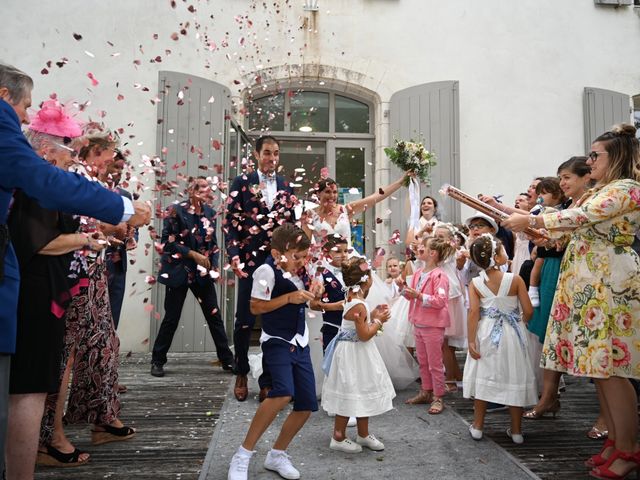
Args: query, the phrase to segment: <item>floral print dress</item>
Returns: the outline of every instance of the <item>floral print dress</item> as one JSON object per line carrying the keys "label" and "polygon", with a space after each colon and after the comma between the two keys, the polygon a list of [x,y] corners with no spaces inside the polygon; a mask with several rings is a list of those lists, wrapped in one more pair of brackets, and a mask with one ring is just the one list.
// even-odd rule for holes
{"label": "floral print dress", "polygon": [[611,182],[603,187],[588,191],[575,208],[543,215],[545,227],[550,230],[572,229],[572,233],[560,269],[560,274],[549,321],[541,359],[541,367],[580,376],[606,378],[611,376],[640,378],[640,259],[631,247],[635,234],[640,227],[640,183],[625,179]]}

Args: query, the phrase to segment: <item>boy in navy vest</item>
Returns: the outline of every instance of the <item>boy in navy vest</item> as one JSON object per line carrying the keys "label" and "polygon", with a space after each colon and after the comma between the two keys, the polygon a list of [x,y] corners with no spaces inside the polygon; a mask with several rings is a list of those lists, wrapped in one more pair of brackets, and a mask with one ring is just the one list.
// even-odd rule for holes
{"label": "boy in navy vest", "polygon": [[296,479],[300,477],[298,470],[293,467],[286,452],[288,445],[305,423],[312,412],[318,409],[313,371],[308,343],[310,334],[305,321],[306,302],[322,296],[322,287],[319,283],[307,288],[308,279],[304,270],[310,244],[309,239],[301,229],[288,222],[274,230],[271,242],[271,256],[254,272],[250,309],[252,314],[262,316],[262,333],[260,339],[264,365],[268,368],[272,378],[272,388],[263,402],[259,405],[243,443],[232,458],[228,475],[228,480],[246,480],[249,463],[256,444],[280,411],[293,399],[293,407],[264,463],[266,469],[278,472],[283,478]]}
{"label": "boy in navy vest", "polygon": [[318,310],[323,312],[323,325],[321,329],[323,345],[323,352],[336,335],[342,322],[343,308],[345,301],[344,283],[342,277],[342,266],[348,257],[348,241],[343,237],[337,234],[328,237],[322,248],[324,257],[319,270],[322,270],[322,275],[325,293],[320,301],[314,300],[310,302],[310,308],[314,310]]}

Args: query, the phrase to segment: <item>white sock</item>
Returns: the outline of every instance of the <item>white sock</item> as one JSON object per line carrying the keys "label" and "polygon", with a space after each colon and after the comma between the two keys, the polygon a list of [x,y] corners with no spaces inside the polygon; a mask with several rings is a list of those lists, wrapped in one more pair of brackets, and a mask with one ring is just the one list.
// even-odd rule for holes
{"label": "white sock", "polygon": [[240,446],[237,451],[237,453],[243,456],[248,457],[252,457],[255,452],[256,451],[251,451],[246,449],[242,446]]}
{"label": "white sock", "polygon": [[272,448],[271,451],[272,453],[277,454],[281,454],[285,453],[285,450],[278,450],[274,448]]}
{"label": "white sock", "polygon": [[531,294],[537,295],[538,293],[539,287],[535,286],[530,286],[528,291],[530,295]]}

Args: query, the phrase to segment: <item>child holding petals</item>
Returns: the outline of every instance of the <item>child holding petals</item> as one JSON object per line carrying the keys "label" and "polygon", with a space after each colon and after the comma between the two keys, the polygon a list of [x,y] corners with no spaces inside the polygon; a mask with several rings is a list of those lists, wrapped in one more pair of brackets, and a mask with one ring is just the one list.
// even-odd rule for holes
{"label": "child holding petals", "polygon": [[408,404],[417,404],[432,403],[427,413],[438,414],[445,408],[442,398],[446,391],[442,350],[445,330],[450,325],[449,308],[449,280],[446,273],[440,266],[443,260],[455,253],[455,248],[450,242],[437,238],[426,238],[418,248],[418,258],[424,262],[424,268],[417,270],[412,279],[411,286],[404,289],[403,295],[411,301],[409,318],[414,327],[417,360],[419,364],[422,387],[418,395],[408,400]]}

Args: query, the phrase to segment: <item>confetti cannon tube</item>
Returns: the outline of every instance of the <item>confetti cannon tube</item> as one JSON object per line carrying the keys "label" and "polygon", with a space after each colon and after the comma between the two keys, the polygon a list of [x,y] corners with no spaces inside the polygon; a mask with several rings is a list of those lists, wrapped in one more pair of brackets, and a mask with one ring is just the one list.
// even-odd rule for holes
{"label": "confetti cannon tube", "polygon": [[[474,209],[491,217],[498,222],[508,218],[507,214],[472,196],[451,185],[445,184],[440,189],[440,194],[447,196]],[[525,234],[532,238],[537,238],[548,239],[548,237],[542,234],[538,230],[528,227],[524,231]]]}

